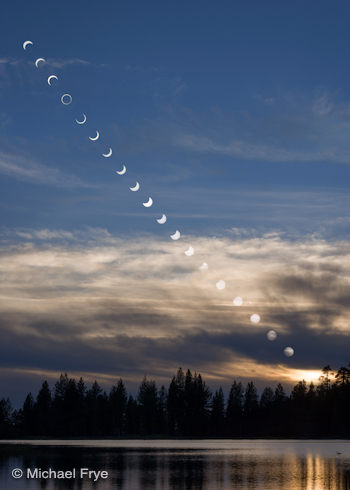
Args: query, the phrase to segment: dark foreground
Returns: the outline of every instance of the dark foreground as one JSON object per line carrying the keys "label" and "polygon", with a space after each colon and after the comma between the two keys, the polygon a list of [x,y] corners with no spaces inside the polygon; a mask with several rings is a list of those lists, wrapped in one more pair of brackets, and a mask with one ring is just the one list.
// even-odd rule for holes
{"label": "dark foreground", "polygon": [[[105,441],[13,441],[0,443],[0,486],[1,490],[42,489],[82,489],[173,490],[213,490],[243,489],[286,490],[304,489],[309,490],[344,490],[350,488],[350,441],[289,441],[243,440],[239,441],[225,440],[179,441],[175,440],[151,441],[143,440]],[[57,479],[23,478],[14,479],[10,474],[14,469],[21,470],[25,476],[28,467],[32,473],[36,470],[56,472]],[[108,478],[98,477],[100,471],[108,472]],[[58,478],[64,472],[68,472],[65,479]],[[86,469],[81,479],[80,471],[81,467]],[[88,475],[87,469],[96,472]]]}

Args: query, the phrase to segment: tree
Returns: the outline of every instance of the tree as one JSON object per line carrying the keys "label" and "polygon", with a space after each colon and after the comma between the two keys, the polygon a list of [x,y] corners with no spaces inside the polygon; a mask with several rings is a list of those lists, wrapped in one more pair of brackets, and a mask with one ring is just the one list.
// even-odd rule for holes
{"label": "tree", "polygon": [[166,434],[168,430],[167,425],[167,391],[164,386],[165,385],[162,385],[158,393],[157,414],[157,431],[155,431],[159,434]]}
{"label": "tree", "polygon": [[41,388],[37,396],[36,402],[37,408],[40,414],[44,412],[49,412],[51,405],[52,398],[51,397],[51,392],[47,381],[46,379],[43,383]]}
{"label": "tree", "polygon": [[313,428],[310,424],[310,415],[308,410],[309,406],[308,399],[308,389],[305,379],[297,383],[293,388],[291,394],[291,403],[293,415],[293,427],[292,431],[299,436],[303,435],[311,437],[313,432]]}
{"label": "tree", "polygon": [[257,421],[256,417],[258,410],[258,396],[256,388],[252,380],[247,385],[244,395],[244,403],[243,407],[244,419],[244,423],[245,433],[250,436],[256,435],[257,429]]}
{"label": "tree", "polygon": [[286,395],[285,391],[281,383],[278,384],[274,392],[273,404],[272,415],[273,423],[271,427],[271,435],[278,437],[288,436],[290,428],[289,425],[289,421],[290,417],[288,415],[289,403],[289,399]]}
{"label": "tree", "polygon": [[326,365],[322,370],[323,375],[320,377],[321,385],[320,383],[320,388],[327,392],[330,390],[331,384],[331,377],[333,374],[332,369],[330,365]]}
{"label": "tree", "polygon": [[256,388],[253,382],[253,381],[249,382],[248,383],[245,391],[244,398],[244,405],[243,407],[245,416],[246,415],[250,415],[255,413],[258,407],[258,397]]}
{"label": "tree", "polygon": [[297,383],[294,387],[291,393],[291,397],[293,400],[297,400],[299,403],[303,403],[305,401],[307,392],[307,385],[305,380],[302,380]]}
{"label": "tree", "polygon": [[215,393],[212,399],[211,407],[210,424],[210,433],[215,436],[221,437],[224,435],[225,423],[225,405],[224,394],[221,386]]}
{"label": "tree", "polygon": [[181,435],[184,433],[185,405],[185,376],[181,367],[180,367],[177,372],[176,376],[173,377],[169,386],[167,403],[168,423],[169,431],[170,435]]}
{"label": "tree", "polygon": [[55,383],[54,392],[54,403],[56,406],[61,404],[62,403],[63,403],[68,383],[68,377],[67,373],[63,374],[65,375],[61,374],[59,379],[60,380]]}
{"label": "tree", "polygon": [[120,378],[116,386],[113,386],[110,392],[109,397],[109,401],[111,426],[111,430],[112,434],[121,435],[125,428],[125,420],[127,401],[127,392],[123,381]]}
{"label": "tree", "polygon": [[0,437],[45,436],[57,435],[61,437],[119,435],[126,433],[132,435],[170,435],[196,437],[214,436],[245,437],[350,437],[350,366],[340,367],[333,378],[330,366],[325,367],[318,386],[301,380],[294,386],[290,395],[286,395],[282,385],[278,384],[274,392],[269,386],[263,390],[259,402],[256,387],[252,381],[248,383],[244,392],[241,383],[233,382],[224,413],[224,395],[221,387],[216,390],[213,395],[200,374],[187,370],[186,375],[180,368],[172,379],[168,391],[162,386],[158,391],[155,381],[144,378],[139,388],[137,399],[127,395],[126,387],[121,379],[112,387],[108,396],[95,380],[89,390],[81,377],[78,382],[63,373],[55,384],[52,396],[48,382],[44,381],[35,399],[31,393],[27,395],[21,409],[13,411],[9,399],[1,398],[0,403]]}
{"label": "tree", "polygon": [[281,383],[278,383],[274,393],[274,405],[280,407],[284,404],[287,398],[283,387]]}
{"label": "tree", "polygon": [[272,407],[274,399],[274,395],[273,390],[269,387],[265,387],[262,393],[259,404],[260,408],[264,410],[268,410]]}
{"label": "tree", "polygon": [[349,420],[350,406],[350,371],[347,367],[341,366],[335,375],[335,382],[332,395],[333,400],[332,425],[332,432],[336,432],[340,436],[350,436],[350,424]]}
{"label": "tree", "polygon": [[97,435],[104,435],[106,430],[105,424],[107,419],[106,415],[107,396],[99,385],[97,381],[94,381],[93,385],[87,392],[86,397],[87,419],[87,427],[88,435],[96,436]]}
{"label": "tree", "polygon": [[139,408],[136,401],[133,397],[132,395],[129,395],[126,408],[126,433],[130,435],[140,434],[139,412],[138,408]]}
{"label": "tree", "polygon": [[346,367],[342,366],[342,367],[338,369],[337,373],[335,375],[335,381],[336,385],[344,387],[346,385],[350,383],[350,369],[349,369]]}
{"label": "tree", "polygon": [[139,388],[138,397],[138,401],[140,408],[140,416],[141,430],[142,434],[152,435],[156,433],[157,419],[157,408],[158,402],[157,389],[156,384],[154,380],[147,380],[147,377],[145,376]]}
{"label": "tree", "polygon": [[196,409],[197,409],[195,401],[195,391],[194,378],[189,368],[186,372],[185,379],[183,394],[183,411],[181,416],[182,424],[182,430],[181,432],[185,435],[191,435],[193,432],[195,420],[197,416]]}
{"label": "tree", "polygon": [[74,378],[70,378],[67,383],[62,406],[62,414],[65,428],[65,432],[72,436],[78,435],[77,428],[78,428],[79,414],[80,410],[79,409],[79,394],[76,381]]}
{"label": "tree", "polygon": [[188,392],[185,396],[185,405],[187,409],[188,419],[191,423],[191,427],[187,427],[186,435],[195,436],[202,436],[206,435],[207,431],[210,409],[210,403],[211,395],[210,391],[200,374],[195,373],[192,378]]}
{"label": "tree", "polygon": [[25,399],[22,409],[22,428],[24,435],[35,435],[36,429],[35,422],[34,400],[32,394],[33,393],[28,393]]}
{"label": "tree", "polygon": [[77,433],[81,435],[87,435],[87,416],[86,397],[87,389],[84,381],[81,376],[77,384],[77,393],[78,397],[77,408]]}
{"label": "tree", "polygon": [[273,429],[274,424],[273,415],[274,393],[271,387],[265,387],[260,398],[259,405],[259,416],[258,420],[259,424],[259,434],[266,436],[270,434]]}
{"label": "tree", "polygon": [[51,409],[52,401],[51,392],[47,381],[45,379],[37,396],[35,407],[36,414],[37,420],[38,435],[46,435],[50,433],[51,429],[50,425],[51,417]]}
{"label": "tree", "polygon": [[226,419],[227,435],[231,437],[236,437],[242,435],[242,425],[243,403],[243,387],[241,382],[234,381],[231,387],[228,398],[226,410]]}
{"label": "tree", "polygon": [[5,399],[6,398],[2,398],[0,401],[0,437],[6,437],[10,435],[11,435],[12,429],[12,420],[13,410],[9,398]]}

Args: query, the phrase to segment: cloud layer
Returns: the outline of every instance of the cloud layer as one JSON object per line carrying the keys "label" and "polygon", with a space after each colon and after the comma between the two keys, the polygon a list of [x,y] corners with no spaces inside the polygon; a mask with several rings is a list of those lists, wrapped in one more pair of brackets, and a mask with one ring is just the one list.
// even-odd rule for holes
{"label": "cloud layer", "polygon": [[[58,230],[28,230],[17,234],[22,242],[6,239],[1,249],[0,266],[1,369],[21,377],[26,373],[40,372],[52,377],[62,371],[105,379],[120,376],[134,383],[146,373],[160,380],[167,379],[179,365],[199,370],[218,383],[226,385],[235,377],[288,382],[301,377],[305,370],[316,370],[329,363],[337,365],[348,361],[350,290],[350,250],[347,242],[328,243],[317,239],[301,242],[284,241],[277,235],[269,235],[258,238],[185,237],[186,243],[170,243],[147,237],[141,238],[115,237],[102,230],[74,233]],[[287,360],[282,352],[285,345],[292,345],[296,352],[295,358]],[[272,327],[280,335],[273,344],[266,339],[266,333]],[[189,242],[195,247],[196,255],[187,258],[183,253]],[[249,316],[257,311],[263,320],[257,325],[250,324]],[[227,282],[227,288],[219,292],[214,285],[222,277]],[[234,307],[232,301],[237,294],[245,299],[242,307]],[[203,274],[197,268],[205,259],[209,264],[209,270]]]}

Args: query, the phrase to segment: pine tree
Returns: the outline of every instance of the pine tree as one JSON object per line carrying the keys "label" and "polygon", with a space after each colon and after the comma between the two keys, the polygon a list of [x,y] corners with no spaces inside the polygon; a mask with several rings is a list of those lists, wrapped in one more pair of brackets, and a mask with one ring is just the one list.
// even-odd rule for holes
{"label": "pine tree", "polygon": [[127,393],[124,383],[120,378],[116,386],[113,386],[110,392],[109,397],[110,416],[111,426],[111,433],[115,435],[121,435],[125,428],[125,420],[127,401],[128,400]]}
{"label": "pine tree", "polygon": [[51,414],[51,409],[52,401],[51,392],[47,381],[45,379],[37,396],[35,407],[36,415],[37,419],[38,431],[37,430],[38,435],[48,435],[51,431],[50,423],[52,415]]}
{"label": "pine tree", "polygon": [[36,435],[35,413],[34,406],[34,399],[32,393],[28,393],[25,399],[22,409],[22,428],[24,435]]}
{"label": "pine tree", "polygon": [[170,435],[183,435],[184,431],[184,427],[185,413],[186,410],[185,405],[185,377],[182,368],[180,367],[177,372],[176,376],[173,377],[170,384],[168,392],[167,406],[168,420],[169,431]]}
{"label": "pine tree", "polygon": [[13,411],[9,398],[5,399],[6,398],[2,398],[0,401],[0,437],[7,437],[12,434],[13,429],[12,425]]}
{"label": "pine tree", "polygon": [[157,414],[158,396],[156,384],[154,380],[147,380],[147,377],[145,376],[139,388],[138,399],[140,416],[141,430],[143,434],[151,435],[156,433],[156,427],[157,425],[156,420]]}
{"label": "pine tree", "polygon": [[252,436],[256,435],[258,429],[257,424],[258,401],[258,397],[256,388],[252,380],[250,383],[249,381],[245,390],[244,399],[243,411],[244,415],[244,425],[245,435]]}
{"label": "pine tree", "polygon": [[139,410],[139,408],[136,401],[131,394],[129,396],[126,408],[126,434],[133,435],[140,434]]}
{"label": "pine tree", "polygon": [[231,387],[228,398],[226,410],[226,432],[229,437],[238,437],[242,436],[242,425],[243,403],[243,387],[241,382],[234,381]]}
{"label": "pine tree", "polygon": [[215,391],[215,393],[212,399],[211,405],[210,428],[210,433],[216,437],[221,437],[224,435],[225,423],[225,403],[223,390],[220,386],[219,389]]}

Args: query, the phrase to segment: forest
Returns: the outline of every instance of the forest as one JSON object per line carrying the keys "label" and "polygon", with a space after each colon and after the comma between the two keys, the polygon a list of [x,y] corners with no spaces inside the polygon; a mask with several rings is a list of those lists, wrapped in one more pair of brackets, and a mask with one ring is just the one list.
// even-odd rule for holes
{"label": "forest", "polygon": [[324,368],[317,384],[299,381],[287,395],[280,382],[275,388],[265,387],[259,395],[253,380],[244,385],[234,380],[226,397],[221,387],[212,391],[200,374],[179,368],[167,387],[158,387],[155,381],[145,377],[140,384],[136,395],[129,394],[122,379],[118,380],[109,392],[104,391],[96,381],[89,388],[81,377],[78,381],[63,373],[51,391],[48,381],[44,381],[36,397],[29,393],[20,409],[14,410],[8,397],[0,400],[0,438],[37,437],[114,437],[124,437],[236,438],[350,438],[350,366],[350,362],[348,367],[341,367],[334,373],[329,365]]}

